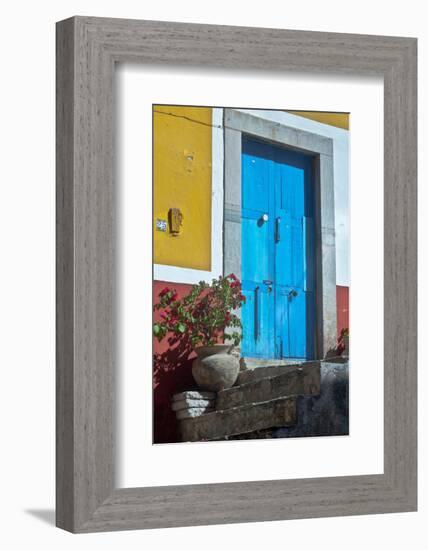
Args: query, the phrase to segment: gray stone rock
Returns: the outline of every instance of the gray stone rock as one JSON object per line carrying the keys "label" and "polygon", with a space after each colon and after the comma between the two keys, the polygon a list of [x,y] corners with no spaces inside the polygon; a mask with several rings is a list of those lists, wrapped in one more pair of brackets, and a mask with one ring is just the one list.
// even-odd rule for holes
{"label": "gray stone rock", "polygon": [[296,397],[286,397],[259,403],[254,403],[226,410],[207,413],[195,418],[184,419],[179,422],[183,441],[197,441],[221,439],[229,436],[261,430],[272,427],[291,426],[296,422]]}
{"label": "gray stone rock", "polygon": [[186,391],[173,395],[173,401],[178,401],[186,399],[201,399],[214,400],[216,397],[216,392],[204,391]]}
{"label": "gray stone rock", "polygon": [[186,409],[197,408],[202,408],[206,409],[209,408],[213,409],[215,404],[215,399],[208,400],[204,399],[184,399],[179,401],[173,401],[171,407],[173,411],[178,411]]}
{"label": "gray stone rock", "polygon": [[188,409],[184,409],[176,412],[176,416],[178,420],[186,419],[191,418],[196,418],[201,416],[209,412],[214,410],[212,406],[210,407],[197,407]]}

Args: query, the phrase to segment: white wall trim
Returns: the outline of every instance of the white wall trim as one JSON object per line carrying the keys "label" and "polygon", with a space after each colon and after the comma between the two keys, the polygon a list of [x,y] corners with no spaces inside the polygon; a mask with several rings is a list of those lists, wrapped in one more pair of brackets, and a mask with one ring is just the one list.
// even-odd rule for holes
{"label": "white wall trim", "polygon": [[207,271],[160,264],[154,264],[154,280],[190,284],[194,284],[203,280],[209,282],[223,273],[223,211],[224,189],[223,179],[224,159],[223,108],[212,108],[212,179],[211,202],[211,270]]}

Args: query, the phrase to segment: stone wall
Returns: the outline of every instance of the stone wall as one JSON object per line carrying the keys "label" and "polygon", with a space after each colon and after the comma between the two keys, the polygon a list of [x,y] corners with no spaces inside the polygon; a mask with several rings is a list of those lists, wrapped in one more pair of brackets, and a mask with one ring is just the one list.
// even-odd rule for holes
{"label": "stone wall", "polygon": [[209,395],[195,395],[191,392],[176,395],[172,405],[179,421],[182,441],[202,441],[206,440],[270,438],[346,435],[349,433],[349,417],[348,364],[316,361],[295,365],[264,367],[242,372],[238,377],[237,386]]}

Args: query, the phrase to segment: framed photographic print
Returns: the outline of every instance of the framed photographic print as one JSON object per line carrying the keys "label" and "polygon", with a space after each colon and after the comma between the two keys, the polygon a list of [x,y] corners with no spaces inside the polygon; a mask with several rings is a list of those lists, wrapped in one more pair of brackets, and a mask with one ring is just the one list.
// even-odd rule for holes
{"label": "framed photographic print", "polygon": [[[154,213],[156,224],[153,246],[155,269],[154,294],[154,443],[183,441],[348,434],[348,379],[349,283],[345,276],[348,269],[347,147],[348,113],[301,112],[289,114],[282,111],[153,105]],[[321,381],[333,380],[338,409],[333,411],[331,395],[327,411],[322,409],[322,399],[314,409],[314,396],[320,394]],[[309,405],[313,422],[302,411],[297,415],[297,395],[310,398],[299,402],[300,407]],[[343,222],[334,230],[335,209]],[[340,254],[336,254],[335,238],[342,240]],[[344,279],[337,286],[335,265]],[[221,141],[219,149],[212,150],[212,139]],[[224,195],[224,200],[215,205],[216,195]],[[334,166],[339,177],[334,189]],[[217,167],[224,164],[227,177]],[[176,201],[181,208],[167,208]],[[325,388],[323,398],[331,393]],[[165,414],[170,404],[171,416]],[[338,316],[343,326],[337,327]]]}
{"label": "framed photographic print", "polygon": [[411,38],[355,35],[143,21],[74,17],[57,25],[57,526],[73,532],[84,532],[408,511],[416,510],[416,40]]}

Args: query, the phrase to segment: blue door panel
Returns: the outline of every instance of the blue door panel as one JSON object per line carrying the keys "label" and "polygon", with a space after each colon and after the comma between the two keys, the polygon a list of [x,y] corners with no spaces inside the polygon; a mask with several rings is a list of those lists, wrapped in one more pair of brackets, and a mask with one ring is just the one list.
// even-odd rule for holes
{"label": "blue door panel", "polygon": [[299,358],[302,357],[307,357],[307,347],[306,347],[307,331],[303,329],[305,328],[307,323],[306,306],[306,297],[304,292],[298,292],[297,295],[288,301],[289,319],[289,326],[290,356]]}
{"label": "blue door panel", "polygon": [[274,298],[272,292],[269,292],[266,285],[249,284],[243,285],[242,291],[246,299],[242,312],[243,330],[243,342],[245,339],[245,355],[248,357],[273,357],[275,353],[274,342],[274,327],[273,316],[275,311],[274,306]]}
{"label": "blue door panel", "polygon": [[275,264],[275,281],[276,285],[290,285],[293,274],[293,265],[294,261],[293,252],[293,246],[291,226],[291,220],[289,215],[285,213],[279,212],[275,222],[278,226],[274,251],[277,257],[277,260]]}
{"label": "blue door panel", "polygon": [[[291,268],[286,284],[287,284],[296,288],[303,288],[304,280],[304,252],[303,235],[302,224],[293,219],[288,226],[289,234],[288,238],[291,240]],[[280,263],[278,263],[278,270],[282,269]]]}
{"label": "blue door panel", "polygon": [[244,154],[242,160],[242,168],[243,176],[247,183],[242,189],[242,208],[252,210],[263,213],[269,211],[269,181],[271,176],[270,171],[270,163],[266,158],[260,157],[253,154]]}
{"label": "blue door panel", "polygon": [[269,253],[269,233],[267,224],[263,224],[263,226],[259,226],[256,219],[242,217],[242,248],[245,252],[245,281],[256,283],[260,283],[265,279],[270,279],[273,275],[271,268],[271,259]]}
{"label": "blue door panel", "polygon": [[292,166],[288,164],[281,164],[277,167],[280,190],[280,208],[288,213],[294,218],[298,218],[304,214],[305,204],[305,168]]}
{"label": "blue door panel", "polygon": [[275,281],[277,285],[294,287],[303,289],[306,283],[305,278],[307,270],[307,261],[305,253],[305,238],[302,223],[287,219],[287,216],[279,212],[281,220],[281,230],[280,241],[276,243],[276,252]]}
{"label": "blue door panel", "polygon": [[315,321],[315,238],[312,164],[311,157],[244,137],[242,145],[242,281],[246,302],[242,309],[243,334],[242,355],[250,357],[280,358],[284,357],[303,358],[312,358],[314,353]]}
{"label": "blue door panel", "polygon": [[288,296],[290,289],[281,286],[276,288],[276,306],[275,319],[276,323],[275,340],[275,349],[276,353],[274,357],[278,358],[291,357],[290,343],[288,327],[289,323]]}

